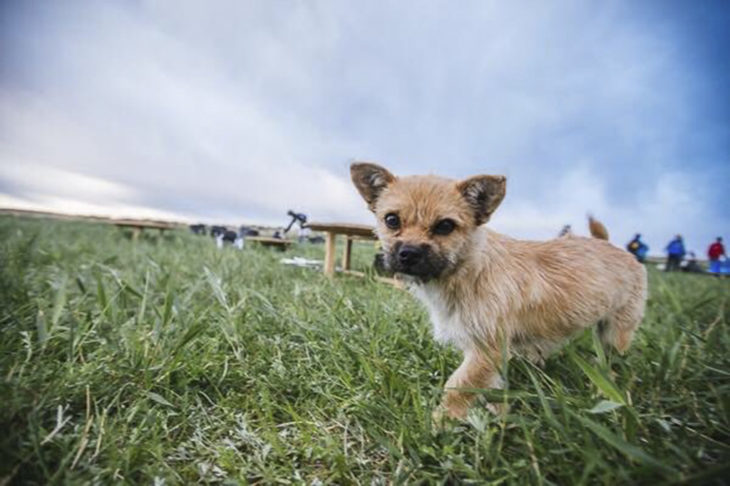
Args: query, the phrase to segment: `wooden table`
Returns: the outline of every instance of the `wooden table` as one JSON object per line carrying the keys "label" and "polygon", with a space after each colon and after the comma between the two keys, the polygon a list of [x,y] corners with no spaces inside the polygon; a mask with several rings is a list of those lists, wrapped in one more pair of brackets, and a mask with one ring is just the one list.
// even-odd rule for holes
{"label": "wooden table", "polygon": [[324,223],[314,222],[304,225],[312,230],[324,232],[326,236],[325,247],[324,273],[328,276],[333,276],[335,272],[335,248],[336,238],[337,234],[346,236],[346,241],[342,259],[342,269],[346,272],[350,271],[352,239],[378,240],[374,233],[374,228],[370,226],[345,223]]}
{"label": "wooden table", "polygon": [[120,219],[111,220],[111,223],[119,227],[126,227],[132,229],[132,239],[137,240],[143,229],[158,229],[162,233],[166,230],[177,228],[179,225],[172,223],[160,221],[144,220]]}
{"label": "wooden table", "polygon": [[244,240],[258,243],[264,246],[272,246],[284,251],[292,242],[288,240],[278,238],[258,236],[246,236]]}

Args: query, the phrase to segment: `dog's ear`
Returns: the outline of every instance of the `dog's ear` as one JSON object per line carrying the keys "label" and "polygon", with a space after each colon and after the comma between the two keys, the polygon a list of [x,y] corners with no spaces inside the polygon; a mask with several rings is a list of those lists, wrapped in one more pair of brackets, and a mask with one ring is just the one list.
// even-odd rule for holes
{"label": "dog's ear", "polygon": [[478,175],[467,179],[458,183],[457,188],[463,196],[473,211],[475,216],[476,225],[480,225],[488,221],[491,215],[496,209],[504,198],[506,190],[506,179],[504,176],[482,175]]}
{"label": "dog's ear", "polygon": [[352,181],[361,195],[367,203],[371,211],[374,211],[377,199],[383,190],[397,178],[384,168],[376,164],[362,162],[351,164],[350,168]]}

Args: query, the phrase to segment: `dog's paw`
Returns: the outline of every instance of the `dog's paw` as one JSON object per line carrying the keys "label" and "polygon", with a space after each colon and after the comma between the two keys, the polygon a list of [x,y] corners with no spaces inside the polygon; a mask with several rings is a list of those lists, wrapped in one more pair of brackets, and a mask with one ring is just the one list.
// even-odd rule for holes
{"label": "dog's paw", "polygon": [[455,424],[455,420],[449,415],[447,411],[443,406],[438,406],[432,413],[432,420],[433,428],[437,431],[443,431],[451,429]]}
{"label": "dog's paw", "polygon": [[432,413],[432,421],[438,426],[442,426],[450,421],[463,421],[466,417],[468,408],[462,407],[448,407],[440,404]]}
{"label": "dog's paw", "polygon": [[488,402],[486,405],[487,410],[491,413],[499,417],[501,417],[507,414],[509,407],[506,403]]}
{"label": "dog's paw", "polygon": [[444,409],[440,406],[432,411],[431,417],[433,425],[437,428],[443,428],[444,423],[445,419]]}

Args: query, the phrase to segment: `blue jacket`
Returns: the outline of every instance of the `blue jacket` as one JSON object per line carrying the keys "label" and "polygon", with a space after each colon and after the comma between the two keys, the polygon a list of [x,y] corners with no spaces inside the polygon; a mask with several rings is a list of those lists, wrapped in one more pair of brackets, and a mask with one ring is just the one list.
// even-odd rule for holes
{"label": "blue jacket", "polygon": [[683,242],[681,239],[673,239],[666,248],[666,250],[669,255],[682,257],[685,253]]}

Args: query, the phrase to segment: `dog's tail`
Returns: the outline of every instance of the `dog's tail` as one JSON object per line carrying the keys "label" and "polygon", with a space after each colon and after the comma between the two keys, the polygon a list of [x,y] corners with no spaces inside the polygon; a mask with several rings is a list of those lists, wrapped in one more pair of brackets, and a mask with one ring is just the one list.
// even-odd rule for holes
{"label": "dog's tail", "polygon": [[608,231],[604,225],[600,221],[596,219],[590,214],[588,214],[589,229],[592,236],[598,239],[609,240],[609,235]]}

